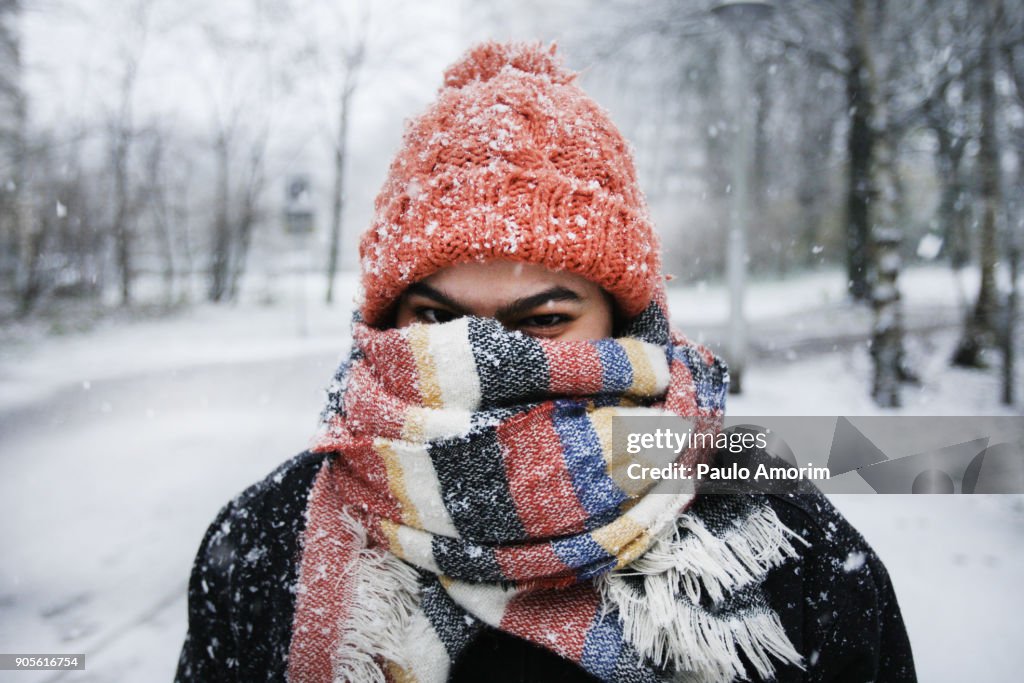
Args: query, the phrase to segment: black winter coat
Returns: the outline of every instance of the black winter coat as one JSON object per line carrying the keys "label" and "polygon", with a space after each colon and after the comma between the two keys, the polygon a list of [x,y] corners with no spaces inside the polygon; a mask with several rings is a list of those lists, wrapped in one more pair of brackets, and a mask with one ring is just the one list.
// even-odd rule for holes
{"label": "black winter coat", "polygon": [[[188,600],[188,632],[180,655],[176,682],[285,681],[306,500],[325,455],[304,452],[280,466],[264,480],[250,487],[223,508],[202,539],[190,580]],[[801,554],[770,571],[764,587],[793,645],[805,656],[806,670],[791,666],[776,669],[778,682],[900,682],[916,680],[909,640],[886,568],[865,541],[822,494],[765,494],[781,520],[811,545],[794,544]],[[597,681],[571,662],[518,638],[493,630],[484,630],[453,664],[449,682],[519,683]],[[863,552],[864,562],[851,570],[847,558]]]}

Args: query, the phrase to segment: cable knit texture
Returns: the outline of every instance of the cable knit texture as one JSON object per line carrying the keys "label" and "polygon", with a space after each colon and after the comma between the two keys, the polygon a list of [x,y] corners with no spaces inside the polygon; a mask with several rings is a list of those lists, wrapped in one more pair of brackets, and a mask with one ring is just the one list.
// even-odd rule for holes
{"label": "cable knit texture", "polygon": [[447,71],[437,101],[408,125],[403,144],[376,200],[374,222],[360,242],[363,290],[362,315],[370,325],[386,323],[392,304],[407,286],[445,267],[466,262],[505,258],[576,273],[601,285],[617,300],[625,316],[635,316],[647,306],[660,279],[659,247],[636,176],[628,145],[607,114],[575,84],[576,74],[562,66],[554,45],[485,43],[473,49]]}

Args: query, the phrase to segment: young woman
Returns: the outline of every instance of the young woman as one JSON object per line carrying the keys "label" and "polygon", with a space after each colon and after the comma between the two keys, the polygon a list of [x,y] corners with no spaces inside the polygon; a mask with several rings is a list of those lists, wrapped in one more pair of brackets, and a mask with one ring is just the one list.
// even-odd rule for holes
{"label": "young woman", "polygon": [[[910,647],[886,570],[867,544],[823,497],[803,488],[798,495],[704,495],[652,486],[628,492],[611,476],[611,418],[636,413],[678,415],[713,423],[723,412],[728,374],[720,359],[669,328],[658,245],[625,141],[605,113],[579,89],[551,51],[530,45],[489,43],[476,48],[448,70],[437,101],[410,126],[376,203],[375,220],[360,244],[363,294],[353,324],[353,350],[334,378],[314,445],[226,505],[203,538],[189,587],[189,629],[178,667],[178,681],[565,681],[914,681]],[[690,463],[715,454],[687,453]]]}

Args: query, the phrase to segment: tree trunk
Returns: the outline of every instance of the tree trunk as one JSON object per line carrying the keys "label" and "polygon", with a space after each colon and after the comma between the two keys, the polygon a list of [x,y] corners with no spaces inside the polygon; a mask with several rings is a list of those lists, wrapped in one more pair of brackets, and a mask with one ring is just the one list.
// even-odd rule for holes
{"label": "tree trunk", "polygon": [[134,231],[132,223],[134,219],[129,174],[130,156],[135,137],[133,111],[134,88],[138,72],[138,62],[135,56],[128,56],[126,60],[120,86],[119,111],[111,129],[111,160],[114,188],[114,214],[111,229],[115,243],[115,257],[119,279],[122,306],[129,306],[132,300]]}
{"label": "tree trunk", "polygon": [[979,262],[981,281],[977,299],[965,322],[963,333],[952,360],[955,365],[967,367],[984,367],[983,351],[995,343],[999,302],[996,278],[996,270],[999,258],[997,216],[1000,200],[1000,177],[996,114],[998,104],[995,83],[996,74],[994,53],[997,45],[998,0],[989,0],[979,7],[985,13],[983,42],[979,56],[979,82],[978,93],[981,116],[980,144],[978,158],[982,215],[980,231]]}
{"label": "tree trunk", "polygon": [[965,138],[954,142],[948,132],[938,127],[934,127],[939,144],[938,158],[942,188],[938,214],[943,240],[942,252],[948,257],[953,268],[958,270],[964,267],[969,259],[969,247],[967,240],[966,211],[966,191],[962,169],[962,162],[965,144]]}
{"label": "tree trunk", "polygon": [[903,234],[897,212],[899,197],[898,169],[896,156],[897,140],[889,118],[889,95],[884,89],[885,74],[881,73],[868,39],[883,19],[884,7],[878,5],[872,18],[875,25],[869,29],[869,14],[864,0],[855,3],[854,26],[860,65],[857,78],[858,96],[862,101],[870,103],[870,116],[863,121],[871,142],[864,165],[868,172],[864,180],[869,189],[863,206],[867,240],[863,250],[865,285],[868,290],[874,314],[871,348],[874,365],[872,396],[879,407],[892,408],[901,406],[900,384],[905,379],[914,379],[904,363],[902,308],[898,280],[901,267],[900,250]]}
{"label": "tree trunk", "polygon": [[[700,136],[704,144],[704,170],[702,174],[706,198],[705,203],[714,225],[726,225],[728,218],[728,191],[731,185],[730,170],[730,141],[732,137],[726,123],[727,111],[726,95],[721,74],[727,69],[721,44],[717,44],[707,53],[707,62],[700,65],[698,82],[700,127],[706,133]],[[694,277],[702,278],[712,274],[716,275],[725,272],[725,240],[721,240],[722,245],[704,246],[707,263],[687,264]]]}
{"label": "tree trunk", "polygon": [[181,264],[178,269],[179,273],[179,296],[183,299],[191,301],[194,293],[194,279],[196,268],[195,264],[196,258],[194,251],[188,203],[190,195],[190,177],[192,176],[187,166],[179,186],[175,188],[171,214],[175,229],[180,238],[180,244]]}
{"label": "tree trunk", "polygon": [[227,295],[228,300],[237,301],[240,289],[240,281],[246,270],[248,254],[250,250],[253,229],[257,219],[255,205],[251,205],[248,201],[243,208],[238,223],[236,251]]}
{"label": "tree trunk", "polygon": [[115,256],[118,273],[122,306],[130,306],[132,298],[133,268],[132,256],[133,240],[133,230],[130,224],[130,203],[127,165],[131,132],[125,128],[126,123],[122,120],[113,132],[112,164],[114,188],[114,215],[111,228],[115,243]]}
{"label": "tree trunk", "polygon": [[3,80],[0,95],[7,102],[10,115],[5,121],[0,121],[0,168],[10,169],[9,173],[0,174],[0,276],[9,291],[17,292],[21,281],[20,274],[23,256],[25,185],[27,157],[25,141],[26,101],[21,82],[22,74],[21,44],[18,26],[21,16],[21,2],[0,2],[0,49],[6,54],[7,72]]}
{"label": "tree trunk", "polygon": [[24,270],[21,287],[18,292],[18,306],[17,313],[19,317],[27,316],[34,308],[43,290],[42,260],[53,226],[54,220],[48,213],[44,213],[38,220],[38,229],[34,231],[29,231],[27,241],[23,248],[25,255]]}
{"label": "tree trunk", "polygon": [[771,98],[772,94],[766,60],[751,60],[750,67],[755,92],[754,97],[755,114],[751,188],[752,214],[764,216],[763,208],[767,205],[769,182],[769,173],[768,169],[770,144],[768,126],[768,121],[771,111]]}
{"label": "tree trunk", "polygon": [[1011,239],[1010,247],[1008,251],[1009,270],[1011,282],[1010,291],[1007,300],[1002,333],[1003,358],[1002,375],[1002,402],[1006,405],[1013,405],[1016,399],[1015,390],[1016,379],[1015,374],[1015,352],[1018,297],[1018,286],[1020,255],[1020,248],[1015,234]]}
{"label": "tree trunk", "polygon": [[215,145],[217,157],[217,202],[214,219],[212,253],[209,278],[208,300],[215,302],[221,302],[227,293],[230,260],[231,238],[229,169],[230,165],[230,146],[225,134],[220,134]]}
{"label": "tree trunk", "polygon": [[350,104],[354,90],[351,75],[347,75],[344,83],[339,101],[340,106],[337,137],[334,152],[334,177],[332,191],[332,206],[330,240],[328,253],[326,303],[329,305],[333,303],[335,281],[338,267],[341,244],[344,200],[345,165],[347,153],[347,133]]}
{"label": "tree trunk", "polygon": [[[1010,277],[1010,290],[1007,298],[1003,332],[1003,404],[1012,406],[1019,397],[1017,390],[1016,356],[1019,298],[1019,285],[1021,250],[1024,245],[1024,200],[1019,189],[1024,186],[1024,136],[1018,131],[1016,150],[1017,154],[1016,182],[1015,186],[1019,191],[1009,197],[1008,209],[1007,240],[1009,244],[1007,257]],[[1024,71],[1016,58],[1016,50],[1022,47],[1004,47],[1005,64],[1014,86],[1018,103],[1024,106]]]}
{"label": "tree trunk", "polygon": [[833,117],[821,112],[821,92],[809,83],[804,83],[800,100],[800,131],[798,142],[800,168],[797,182],[796,199],[800,208],[799,229],[796,240],[800,266],[811,267],[823,261],[822,249],[818,243],[822,232],[825,209],[829,204],[829,174],[826,167],[834,125]]}
{"label": "tree trunk", "polygon": [[165,305],[169,306],[173,304],[175,296],[174,288],[176,271],[172,222],[169,213],[167,197],[168,190],[164,169],[163,140],[159,137],[153,141],[148,157],[148,200],[153,217],[161,266]]}
{"label": "tree trunk", "polygon": [[[866,62],[869,58],[864,23],[855,21],[849,29],[851,33],[847,46],[848,69],[846,75],[846,92],[850,118],[847,142],[848,162],[848,176],[846,210],[846,256],[848,293],[856,301],[866,301],[870,293],[868,276],[870,229],[870,206],[876,194],[872,176],[872,165],[876,140],[872,125],[874,106],[864,71]],[[855,16],[866,13],[865,0],[855,0]]]}
{"label": "tree trunk", "polygon": [[240,282],[246,270],[248,256],[251,246],[253,232],[259,220],[259,203],[264,183],[263,157],[264,151],[264,142],[257,141],[251,156],[248,182],[245,189],[238,222],[234,259],[228,296],[232,300],[237,300],[240,289]]}
{"label": "tree trunk", "polygon": [[161,255],[162,269],[162,275],[165,305],[169,306],[173,305],[175,297],[175,286],[176,273],[173,242],[171,235],[172,230],[165,205],[158,208],[156,224]]}
{"label": "tree trunk", "polygon": [[[792,231],[787,227],[780,226],[767,210],[769,202],[769,151],[770,145],[768,124],[772,103],[771,99],[772,93],[767,65],[768,58],[759,59],[751,58],[749,66],[754,93],[753,154],[751,166],[750,215],[759,217],[755,230],[764,234],[773,236],[771,248],[775,269],[779,276],[784,276],[790,268],[792,246],[791,239]],[[750,257],[756,265],[758,255],[755,250]]]}

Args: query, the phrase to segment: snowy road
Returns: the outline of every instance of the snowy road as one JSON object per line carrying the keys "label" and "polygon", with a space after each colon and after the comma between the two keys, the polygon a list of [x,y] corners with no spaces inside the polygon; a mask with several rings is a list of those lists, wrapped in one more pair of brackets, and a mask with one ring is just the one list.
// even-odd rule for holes
{"label": "snowy road", "polygon": [[[190,563],[205,528],[223,502],[304,446],[313,429],[320,402],[319,387],[326,383],[335,364],[334,353],[244,364],[203,366],[150,375],[96,381],[68,388],[49,401],[0,415],[0,519],[4,519],[0,579],[0,639],[6,652],[86,652],[88,672],[66,675],[67,680],[112,681],[169,681],[185,626],[184,590]],[[0,672],[0,680],[50,680],[51,675]]]}

